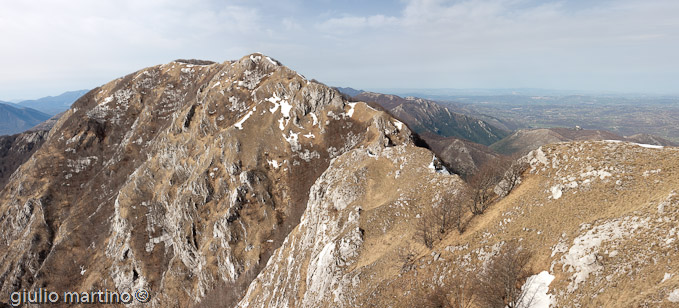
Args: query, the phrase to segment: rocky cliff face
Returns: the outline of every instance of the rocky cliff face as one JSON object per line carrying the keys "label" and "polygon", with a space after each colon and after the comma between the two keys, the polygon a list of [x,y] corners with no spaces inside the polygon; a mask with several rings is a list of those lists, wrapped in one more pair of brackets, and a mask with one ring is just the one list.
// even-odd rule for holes
{"label": "rocky cliff face", "polygon": [[[56,292],[106,289],[131,292],[144,287],[152,292],[151,306],[186,306],[200,301],[217,286],[247,285],[296,226],[307,206],[312,212],[302,220],[302,227],[321,219],[322,192],[326,186],[340,187],[350,180],[361,186],[365,179],[336,167],[328,169],[350,159],[343,156],[367,155],[384,160],[384,151],[403,168],[402,156],[417,150],[430,164],[433,154],[414,148],[408,127],[363,103],[346,102],[335,90],[308,80],[274,60],[261,54],[254,54],[235,61],[216,63],[178,61],[145,69],[113,81],[88,93],[60,118],[43,147],[26,162],[0,193],[0,297],[6,303],[11,292],[42,287]],[[355,205],[350,205],[358,196],[343,195],[343,189],[335,192],[339,207],[334,219],[339,222]],[[344,245],[355,245],[364,236],[350,223],[336,228],[350,232]],[[328,287],[316,285],[316,291]]]}
{"label": "rocky cliff face", "polygon": [[46,138],[49,130],[35,130],[33,131],[28,131],[20,134],[5,136],[0,136],[0,191],[4,187],[10,177],[18,167],[22,164],[42,145]]}

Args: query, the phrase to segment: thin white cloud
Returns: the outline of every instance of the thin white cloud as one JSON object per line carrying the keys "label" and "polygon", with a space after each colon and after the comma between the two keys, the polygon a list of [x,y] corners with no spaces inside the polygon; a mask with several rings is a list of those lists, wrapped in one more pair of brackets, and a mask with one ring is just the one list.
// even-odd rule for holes
{"label": "thin white cloud", "polygon": [[262,51],[306,75],[329,84],[362,87],[545,87],[581,89],[663,91],[676,89],[671,80],[678,80],[679,28],[679,1],[671,0],[570,1],[504,0],[412,0],[397,3],[369,4],[369,10],[329,1],[323,5],[299,0],[282,0],[278,2],[197,0],[193,1],[165,0],[136,1],[132,0],[56,0],[14,1],[0,0],[0,36],[4,40],[0,52],[0,98],[56,94],[60,91],[95,86],[143,67],[180,58],[202,58],[220,61],[236,58],[254,51]]}
{"label": "thin white cloud", "polygon": [[344,33],[348,31],[353,32],[365,29],[367,27],[376,28],[396,25],[399,21],[396,17],[392,17],[381,15],[366,16],[368,17],[358,16],[349,16],[338,18],[331,18],[318,25],[318,28],[322,31],[329,32]]}

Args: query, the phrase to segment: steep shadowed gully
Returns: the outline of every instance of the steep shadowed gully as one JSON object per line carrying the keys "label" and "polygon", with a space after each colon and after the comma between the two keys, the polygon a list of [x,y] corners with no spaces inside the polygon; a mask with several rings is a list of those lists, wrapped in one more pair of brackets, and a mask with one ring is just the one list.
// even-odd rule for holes
{"label": "steep shadowed gully", "polygon": [[[130,307],[439,307],[473,293],[471,307],[486,307],[484,300],[496,295],[486,287],[504,277],[496,265],[512,246],[530,252],[518,272],[522,275],[510,284],[536,303],[558,307],[671,307],[679,302],[678,250],[679,228],[679,151],[675,148],[609,141],[582,141],[542,146],[522,158],[526,169],[514,190],[495,201],[484,213],[473,216],[460,196],[467,185],[456,175],[449,174],[430,150],[415,146],[415,138],[406,125],[362,102],[348,102],[335,90],[305,78],[263,54],[251,54],[239,60],[219,63],[180,60],[139,71],[90,91],[57,121],[44,144],[17,170],[0,193],[0,304],[11,303],[13,291],[36,290],[87,292],[101,290],[131,292],[143,288],[151,292],[150,303],[131,302]],[[462,227],[437,231],[430,243],[422,241],[433,213],[454,201],[461,204]],[[482,288],[465,288],[480,280]]]}

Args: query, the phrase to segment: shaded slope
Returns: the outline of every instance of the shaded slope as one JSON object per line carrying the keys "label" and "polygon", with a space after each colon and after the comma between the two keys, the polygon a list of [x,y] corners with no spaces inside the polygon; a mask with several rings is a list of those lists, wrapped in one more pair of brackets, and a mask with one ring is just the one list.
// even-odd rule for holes
{"label": "shaded slope", "polygon": [[515,132],[503,139],[491,145],[490,148],[499,153],[503,154],[526,153],[543,145],[561,142],[579,140],[625,140],[620,136],[607,131],[597,130],[558,128],[546,128],[544,129],[530,129],[520,130]]}
{"label": "shaded slope", "polygon": [[0,191],[4,187],[12,173],[32,155],[42,144],[47,137],[48,131],[42,130],[38,130],[36,131],[30,131],[19,134],[6,136],[0,136]]}
{"label": "shaded slope", "polygon": [[505,137],[508,133],[480,120],[457,113],[452,112],[448,109],[435,102],[418,98],[403,98],[393,95],[382,94],[369,92],[363,92],[354,97],[354,99],[371,102],[376,102],[388,110],[398,118],[408,125],[412,130],[419,134],[428,131],[441,136],[448,137],[455,137],[464,139],[484,145],[489,145]]}
{"label": "shaded slope", "polygon": [[50,118],[49,115],[33,109],[20,107],[16,105],[2,104],[0,102],[0,135],[11,135],[25,131],[42,122]]}
{"label": "shaded slope", "polygon": [[449,170],[464,177],[472,175],[479,170],[479,167],[498,158],[499,155],[486,146],[476,143],[454,137],[444,137],[433,134],[429,132],[425,132],[419,136],[424,139],[432,150],[445,164]]}

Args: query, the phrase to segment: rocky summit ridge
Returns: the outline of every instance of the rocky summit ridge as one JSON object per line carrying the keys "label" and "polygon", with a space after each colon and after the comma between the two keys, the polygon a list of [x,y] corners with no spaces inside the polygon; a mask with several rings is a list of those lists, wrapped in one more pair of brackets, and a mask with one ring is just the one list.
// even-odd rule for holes
{"label": "rocky summit ridge", "polygon": [[[530,307],[538,304],[559,307],[671,307],[679,302],[678,214],[679,152],[676,148],[611,141],[575,141],[540,146],[516,162],[525,168],[510,191],[506,172],[500,183],[490,188],[497,196],[486,210],[473,214],[467,208],[469,184],[449,172],[429,149],[416,146],[416,137],[405,124],[363,102],[350,101],[331,88],[303,77],[270,57],[257,53],[222,63],[183,59],[141,70],[96,88],[74,103],[49,132],[42,146],[11,175],[0,196],[0,305],[9,305],[12,293],[24,290],[77,291],[115,290],[119,292],[150,291],[149,303],[131,302],[130,307],[443,307],[467,299],[472,307],[487,307],[493,296],[491,287],[519,260],[518,277],[509,285],[529,296],[513,303]],[[452,204],[459,204],[461,226],[438,231],[423,241],[432,214]]]}
{"label": "rocky summit ridge", "polygon": [[[429,175],[434,154],[413,145],[413,138],[407,126],[364,103],[347,101],[335,90],[305,78],[263,54],[252,54],[238,60],[221,63],[178,61],[145,69],[115,80],[89,92],[58,120],[43,146],[18,170],[0,193],[0,300],[6,303],[12,291],[42,287],[55,291],[106,289],[131,292],[142,287],[152,292],[151,306],[186,306],[198,303],[217,288],[235,289],[246,286],[264,267],[269,257],[299,223],[306,210],[314,210],[329,187],[349,185],[346,181],[364,185],[367,169],[355,170],[353,174],[334,166],[358,156],[378,161],[388,159],[394,166],[403,168],[412,158]],[[336,201],[348,206],[353,197],[343,188],[336,192]],[[363,234],[348,224],[342,228],[353,231],[352,239],[361,240]],[[243,294],[231,294],[233,303]],[[456,176],[448,176],[447,181],[455,181]]]}

